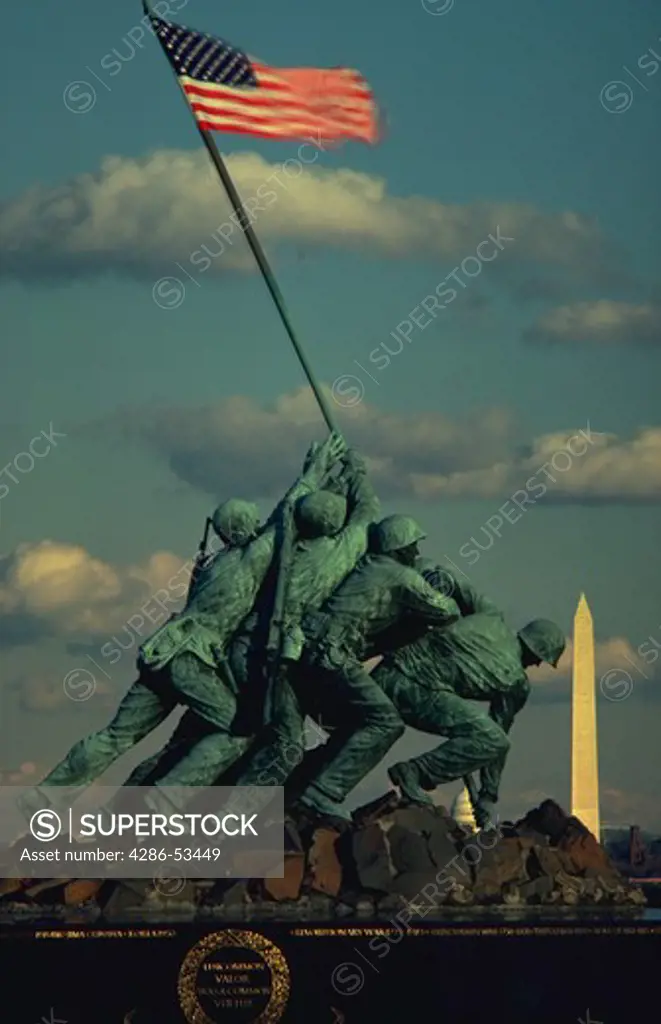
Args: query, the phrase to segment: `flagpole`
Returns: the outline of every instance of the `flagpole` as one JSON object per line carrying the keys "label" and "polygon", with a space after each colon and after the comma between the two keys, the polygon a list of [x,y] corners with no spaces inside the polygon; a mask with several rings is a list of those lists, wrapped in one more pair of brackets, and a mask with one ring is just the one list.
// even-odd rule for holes
{"label": "flagpole", "polygon": [[304,373],[314,394],[323,417],[330,431],[336,430],[332,414],[294,329],[285,305],[284,299],[260,242],[255,233],[243,206],[242,201],[213,138],[208,132],[197,126],[206,148],[219,176],[231,204],[238,218],[252,252],[258,265]]}
{"label": "flagpole", "polygon": [[[196,126],[236,215],[271,296],[292,346],[312,390],[329,431],[337,431],[329,406],[293,327],[281,292],[266,256],[244,209],[242,201],[220,153],[210,133],[201,128],[193,115]],[[175,74],[175,78],[189,110],[193,114],[187,97]],[[143,8],[148,16],[153,16],[148,0],[143,0]]]}

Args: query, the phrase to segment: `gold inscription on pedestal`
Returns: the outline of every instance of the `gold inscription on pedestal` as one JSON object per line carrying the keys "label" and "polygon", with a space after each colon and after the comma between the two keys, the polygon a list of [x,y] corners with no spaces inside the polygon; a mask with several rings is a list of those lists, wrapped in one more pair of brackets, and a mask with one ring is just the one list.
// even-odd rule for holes
{"label": "gold inscription on pedestal", "polygon": [[186,956],[179,973],[178,989],[180,1004],[189,1024],[215,1024],[219,1019],[237,1024],[275,1024],[280,1021],[287,1004],[290,988],[290,975],[284,955],[273,943],[257,933],[231,930],[211,934],[196,944]]}

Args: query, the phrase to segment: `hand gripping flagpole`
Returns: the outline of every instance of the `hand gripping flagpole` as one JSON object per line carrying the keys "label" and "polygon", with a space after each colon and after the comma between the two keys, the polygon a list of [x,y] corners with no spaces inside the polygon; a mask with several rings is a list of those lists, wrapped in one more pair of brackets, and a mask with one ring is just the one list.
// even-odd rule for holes
{"label": "hand gripping flagpole", "polygon": [[[312,390],[329,431],[337,431],[331,411],[293,328],[283,297],[266,256],[244,209],[242,201],[211,134],[200,127],[193,114],[196,126],[240,224],[244,234],[263,277],[300,364]],[[150,20],[153,15],[147,0],[143,0],[143,9]],[[193,113],[184,90],[176,79],[189,110]]]}

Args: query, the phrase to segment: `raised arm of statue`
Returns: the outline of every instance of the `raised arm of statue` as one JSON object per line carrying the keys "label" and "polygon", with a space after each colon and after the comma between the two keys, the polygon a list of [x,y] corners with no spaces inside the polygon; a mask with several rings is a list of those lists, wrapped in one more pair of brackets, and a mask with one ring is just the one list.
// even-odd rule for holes
{"label": "raised arm of statue", "polygon": [[323,486],[325,480],[345,455],[347,451],[347,443],[339,433],[333,432],[320,444],[312,444],[306,456],[303,468],[303,479],[307,487],[315,490]]}
{"label": "raised arm of statue", "polygon": [[272,512],[265,526],[269,527],[277,521],[285,507],[293,506],[297,499],[322,487],[326,478],[343,456],[347,450],[346,442],[342,436],[336,433],[331,433],[325,441],[321,443],[314,442],[310,447],[306,455],[302,473],[296,480]]}
{"label": "raised arm of statue", "polygon": [[326,479],[322,489],[346,498],[350,488],[353,476],[351,455],[353,451],[349,450],[342,456],[340,472],[333,476]]}
{"label": "raised arm of statue", "polygon": [[343,474],[346,481],[347,518],[344,526],[334,539],[334,567],[338,581],[352,570],[360,559],[365,555],[368,547],[368,527],[380,516],[380,503],[372,483],[367,474],[365,463],[357,453],[351,451],[347,454]]}
{"label": "raised arm of statue", "polygon": [[345,458],[345,472],[347,480],[347,520],[351,525],[370,523],[379,518],[381,512],[379,499],[367,471],[367,467],[363,458],[354,450],[349,450]]}
{"label": "raised arm of statue", "polygon": [[277,532],[285,530],[285,523],[291,518],[293,507],[298,499],[319,489],[328,474],[335,467],[346,451],[346,442],[339,434],[331,434],[322,444],[314,443],[308,450],[301,475],[290,488],[275,508],[256,539],[252,541],[246,550],[246,556],[256,575],[261,579],[274,553]]}
{"label": "raised arm of statue", "polygon": [[349,453],[343,474],[346,484],[347,515],[344,526],[333,538],[332,555],[328,548],[324,558],[331,557],[332,561],[327,566],[327,578],[334,581],[334,586],[338,586],[343,579],[351,572],[367,550],[368,530],[370,523],[379,517],[381,504],[367,475],[363,461],[353,453]]}

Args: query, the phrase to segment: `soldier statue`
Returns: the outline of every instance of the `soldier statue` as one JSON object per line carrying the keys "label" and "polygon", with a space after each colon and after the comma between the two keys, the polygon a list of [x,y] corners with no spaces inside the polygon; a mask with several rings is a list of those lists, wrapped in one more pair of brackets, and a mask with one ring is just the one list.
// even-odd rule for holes
{"label": "soldier statue", "polygon": [[210,563],[194,574],[185,608],[176,614],[141,647],[138,662],[139,676],[123,699],[112,721],[99,731],[79,741],[34,791],[23,794],[22,805],[54,803],[53,787],[79,787],[91,784],[117,759],[164,722],[178,705],[186,705],[211,727],[214,740],[223,753],[217,755],[217,763],[237,757],[246,746],[246,739],[233,735],[232,728],[237,709],[237,692],[225,658],[226,645],[251,606],[273,559],[279,522],[285,510],[303,496],[318,490],[347,448],[341,436],[332,433],[323,444],[311,447],[301,475],[261,529],[256,505],[234,498],[221,505],[212,518],[215,529],[225,545]]}

